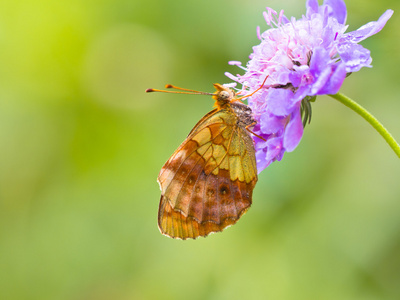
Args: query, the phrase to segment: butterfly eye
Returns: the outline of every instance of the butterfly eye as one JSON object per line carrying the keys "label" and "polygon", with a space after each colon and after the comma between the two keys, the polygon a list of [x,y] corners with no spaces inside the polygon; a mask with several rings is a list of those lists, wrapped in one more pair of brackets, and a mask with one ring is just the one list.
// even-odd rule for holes
{"label": "butterfly eye", "polygon": [[230,94],[226,91],[221,91],[218,96],[220,100],[228,100],[230,98]]}

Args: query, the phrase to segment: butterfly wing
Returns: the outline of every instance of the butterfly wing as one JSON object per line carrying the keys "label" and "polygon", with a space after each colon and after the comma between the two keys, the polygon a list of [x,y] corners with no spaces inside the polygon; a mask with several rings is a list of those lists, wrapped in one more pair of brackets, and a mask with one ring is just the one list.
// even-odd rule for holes
{"label": "butterfly wing", "polygon": [[237,116],[229,109],[215,109],[201,119],[186,139],[162,168],[158,178],[161,190],[161,197],[159,209],[158,224],[161,232],[169,237],[184,239],[207,235],[212,232],[222,231],[225,227],[235,224],[251,205],[252,199],[252,192],[257,181],[257,175],[254,145],[251,137],[243,127],[237,125]]}

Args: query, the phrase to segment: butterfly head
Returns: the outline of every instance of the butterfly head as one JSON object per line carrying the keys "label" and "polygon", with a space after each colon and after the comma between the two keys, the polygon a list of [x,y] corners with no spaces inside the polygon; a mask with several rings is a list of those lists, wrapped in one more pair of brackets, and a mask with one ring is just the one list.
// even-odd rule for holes
{"label": "butterfly head", "polygon": [[215,82],[214,86],[216,89],[216,91],[213,95],[213,99],[217,101],[216,102],[215,105],[219,108],[221,108],[227,105],[232,102],[233,99],[235,99],[235,92],[231,89],[220,84],[216,83]]}

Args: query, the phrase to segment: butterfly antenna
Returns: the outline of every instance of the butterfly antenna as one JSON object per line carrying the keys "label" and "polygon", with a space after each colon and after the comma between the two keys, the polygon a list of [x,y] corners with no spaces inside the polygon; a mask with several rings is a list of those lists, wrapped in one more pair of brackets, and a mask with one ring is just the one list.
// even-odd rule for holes
{"label": "butterfly antenna", "polygon": [[270,75],[267,75],[264,80],[260,87],[259,87],[254,91],[251,93],[247,95],[242,96],[238,98],[235,99],[238,100],[239,100],[250,97],[263,88],[266,81],[269,76]]}
{"label": "butterfly antenna", "polygon": [[170,91],[155,89],[148,89],[147,88],[146,93],[151,92],[161,92],[168,93],[183,94],[187,94],[206,95],[215,95],[212,93],[203,92],[189,89],[187,89],[178,87],[168,84],[164,87],[167,88],[171,88],[181,90],[184,92],[176,91]]}

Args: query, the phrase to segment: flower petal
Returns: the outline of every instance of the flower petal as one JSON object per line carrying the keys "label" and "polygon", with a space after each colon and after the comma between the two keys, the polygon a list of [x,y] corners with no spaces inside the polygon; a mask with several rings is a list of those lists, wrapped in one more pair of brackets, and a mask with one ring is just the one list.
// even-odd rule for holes
{"label": "flower petal", "polygon": [[312,14],[317,13],[318,13],[318,6],[319,8],[318,0],[307,0],[306,5],[307,12],[306,14],[307,18],[310,18]]}
{"label": "flower petal", "polygon": [[317,74],[321,73],[325,69],[327,65],[331,60],[329,54],[324,48],[320,47],[316,47],[313,51],[313,52],[310,63],[310,69],[312,73]]}
{"label": "flower petal", "polygon": [[260,118],[259,125],[260,123],[260,131],[264,134],[272,134],[276,133],[284,128],[285,120],[284,118],[275,116],[275,115],[264,113],[266,114],[261,115]]}
{"label": "flower petal", "polygon": [[321,88],[317,93],[321,95],[326,94],[336,94],[339,90],[345,79],[347,74],[346,67],[347,66],[343,63],[339,63],[334,71],[330,76],[329,80],[325,85],[325,86]]}
{"label": "flower petal", "polygon": [[271,88],[269,92],[268,98],[266,99],[267,103],[268,110],[273,114],[277,116],[285,116],[291,113],[293,105],[292,98],[293,100],[293,92],[289,90],[285,89],[279,89]]}
{"label": "flower petal", "polygon": [[317,47],[314,51],[310,63],[310,71],[315,81],[310,85],[310,92],[311,92],[310,96],[319,94],[319,92],[325,85],[328,81],[332,72],[331,65],[330,66],[331,59],[327,51],[321,47]]}
{"label": "flower petal", "polygon": [[262,150],[264,149],[258,149],[260,150],[256,151],[256,157],[257,169],[257,173],[260,174],[265,168],[269,166],[269,164],[273,161],[267,161],[266,157],[266,153]]}
{"label": "flower petal", "polygon": [[329,16],[335,18],[340,24],[344,24],[346,23],[347,13],[346,5],[345,5],[344,1],[340,0],[325,0],[324,3],[324,5],[326,5],[330,7]]}
{"label": "flower petal", "polygon": [[299,108],[293,113],[292,118],[287,126],[284,134],[283,145],[286,150],[286,151],[290,152],[294,150],[296,148],[300,141],[302,137],[303,133],[303,126],[300,112],[300,108]]}
{"label": "flower petal", "polygon": [[295,65],[289,75],[289,79],[292,85],[297,88],[298,87],[302,85],[308,84],[310,79],[311,74],[310,73],[310,69],[308,65],[304,65],[298,66]]}
{"label": "flower petal", "polygon": [[390,18],[393,14],[393,10],[388,9],[390,10],[385,11],[378,20],[379,21],[370,22],[364,25],[355,31],[344,34],[340,42],[342,42],[342,39],[344,43],[357,43],[377,33],[382,30],[386,23]]}
{"label": "flower petal", "polygon": [[272,161],[277,159],[280,160],[282,156],[283,146],[282,139],[281,137],[278,137],[274,138],[270,138],[267,142],[267,148],[266,159]]}
{"label": "flower petal", "polygon": [[345,63],[347,72],[354,72],[359,71],[363,67],[370,67],[372,60],[370,56],[370,51],[359,44],[345,43],[339,45],[337,49],[340,56],[341,60]]}
{"label": "flower petal", "polygon": [[312,96],[317,95],[322,93],[320,92],[325,86],[329,80],[332,73],[332,71],[331,66],[327,66],[326,68],[321,71],[323,72],[321,72],[315,76],[316,79],[314,83],[311,87],[310,94],[307,96]]}

